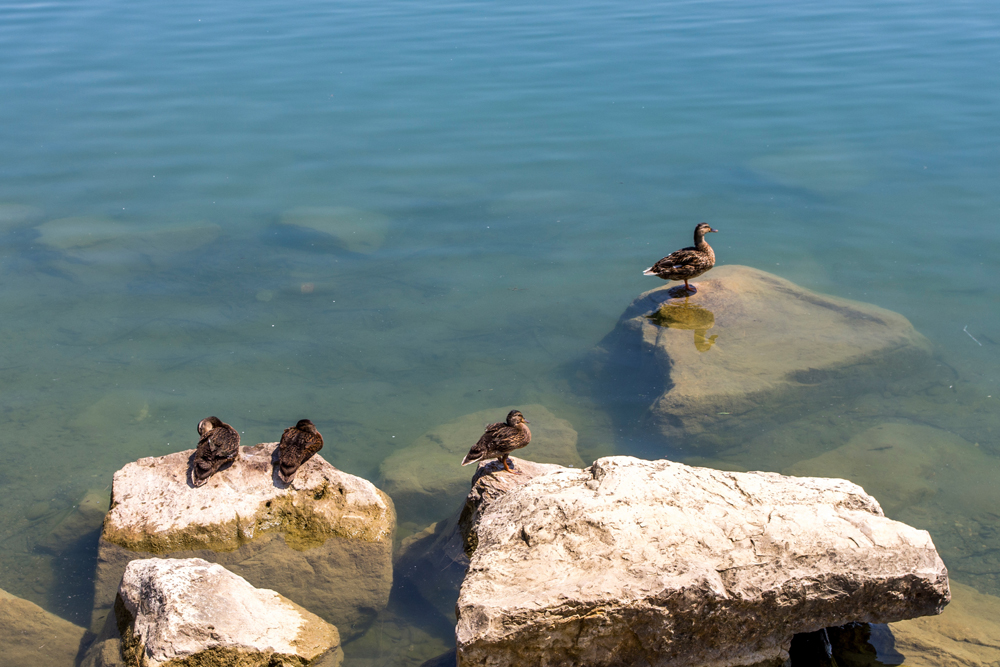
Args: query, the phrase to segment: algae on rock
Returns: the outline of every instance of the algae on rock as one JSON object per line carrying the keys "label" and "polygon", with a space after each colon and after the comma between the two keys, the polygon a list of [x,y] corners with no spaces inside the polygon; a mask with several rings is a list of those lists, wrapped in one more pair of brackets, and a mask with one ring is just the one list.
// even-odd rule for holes
{"label": "algae on rock", "polygon": [[[624,378],[636,396],[653,393],[647,414],[653,426],[674,448],[713,451],[738,444],[750,433],[758,433],[801,416],[838,397],[880,389],[901,378],[930,372],[930,344],[903,316],[877,306],[812,292],[781,278],[750,267],[731,265],[718,267],[698,283],[699,292],[687,299],[671,299],[669,285],[644,293],[629,306],[614,329],[597,348],[602,381]],[[687,329],[703,332],[693,343]],[[710,325],[713,337],[704,335]]]}

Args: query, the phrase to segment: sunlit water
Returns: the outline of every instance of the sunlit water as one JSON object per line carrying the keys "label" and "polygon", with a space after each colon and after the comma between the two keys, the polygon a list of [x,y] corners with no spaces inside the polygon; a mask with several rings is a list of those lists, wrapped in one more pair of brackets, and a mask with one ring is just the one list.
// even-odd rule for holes
{"label": "sunlit water", "polygon": [[[89,489],[108,490],[113,472],[132,459],[194,447],[198,420],[213,413],[240,429],[245,444],[276,440],[283,428],[309,416],[326,436],[325,458],[346,471],[377,481],[382,460],[437,425],[483,409],[540,402],[575,426],[583,459],[649,450],[608,406],[634,400],[626,392],[611,397],[583,381],[588,355],[638,293],[661,284],[640,271],[670,250],[688,244],[694,223],[704,219],[722,230],[713,240],[720,263],[751,264],[815,290],[874,303],[904,314],[935,345],[942,382],[919,396],[922,422],[956,432],[991,456],[1000,455],[1000,419],[989,401],[1000,400],[1000,149],[1000,6],[977,3],[764,2],[576,3],[131,3],[112,1],[0,3],[0,387],[0,485],[0,587],[81,625],[89,618],[96,523],[71,546],[55,548],[45,538]],[[348,664],[416,664],[446,649],[452,627],[403,590],[369,636],[347,650]],[[996,513],[935,502],[934,512],[955,518],[952,533],[937,518],[927,524],[956,579],[1000,595]],[[310,207],[338,207],[365,224],[354,243],[284,224]],[[838,414],[864,413],[864,420],[827,433],[823,449],[834,449],[881,418],[895,419],[893,396],[837,407]],[[728,459],[745,468],[782,469],[795,461],[750,443]],[[440,518],[399,504],[400,538]],[[974,554],[957,535],[968,513],[977,513]]]}

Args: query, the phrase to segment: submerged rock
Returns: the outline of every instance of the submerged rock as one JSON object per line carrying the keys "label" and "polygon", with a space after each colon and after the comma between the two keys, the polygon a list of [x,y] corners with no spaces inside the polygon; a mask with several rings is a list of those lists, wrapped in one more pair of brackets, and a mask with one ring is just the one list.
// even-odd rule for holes
{"label": "submerged rock", "polygon": [[751,433],[783,423],[838,398],[884,387],[887,383],[929,368],[930,345],[902,315],[872,305],[812,292],[779,277],[749,267],[732,265],[718,267],[697,283],[699,292],[688,299],[670,299],[670,285],[645,293],[630,305],[614,330],[600,345],[604,381],[619,380],[627,386],[642,385],[635,393],[652,393],[650,413],[655,428],[676,446],[715,449],[736,443]]}
{"label": "submerged rock", "polygon": [[389,220],[385,216],[369,211],[345,207],[301,207],[290,210],[281,217],[281,224],[305,228],[331,237],[337,245],[351,252],[369,254],[379,249],[383,243],[389,226]]}
{"label": "submerged rock", "polygon": [[396,452],[382,462],[380,485],[401,508],[406,507],[411,514],[419,513],[419,519],[428,520],[449,515],[461,503],[468,492],[472,469],[460,465],[463,458],[482,435],[485,425],[503,420],[511,409],[521,410],[530,424],[533,439],[527,447],[517,450],[519,457],[532,461],[582,467],[584,463],[577,452],[577,433],[568,421],[555,416],[551,411],[538,404],[499,407],[470,414],[435,428],[423,435],[412,445]]}
{"label": "submerged rock", "polygon": [[786,477],[772,473],[734,473],[624,457],[607,457],[584,470],[560,470],[537,477],[487,506],[478,527],[478,542],[458,602],[458,665],[623,665],[720,666],[784,662],[793,635],[856,621],[882,623],[939,613],[949,599],[947,572],[927,532],[885,518],[876,500],[850,481],[831,479]]}
{"label": "submerged rock", "polygon": [[47,221],[37,227],[39,234],[38,242],[53,249],[65,252],[76,259],[87,261],[108,260],[118,257],[130,257],[134,253],[151,254],[184,252],[210,243],[218,238],[222,229],[214,223],[198,222],[160,223],[152,226],[100,217],[71,217]]}
{"label": "submerged rock", "polygon": [[50,667],[54,665],[73,665],[85,634],[84,628],[75,625],[50,613],[33,603],[0,590],[0,664],[21,667]]}
{"label": "submerged rock", "polygon": [[32,206],[6,203],[0,203],[0,232],[4,232],[30,223],[40,218],[42,214],[40,210]]}
{"label": "submerged rock", "polygon": [[391,500],[368,481],[338,470],[317,454],[304,464],[290,485],[276,481],[271,464],[276,442],[241,448],[240,456],[232,466],[215,474],[203,487],[191,488],[186,475],[193,449],[157,458],[145,458],[125,466],[114,475],[111,509],[106,517],[99,547],[93,628],[110,609],[118,583],[129,561],[153,556],[196,557],[221,564],[257,586],[271,588],[336,625],[345,639],[357,635],[387,603],[392,581],[391,552],[396,517]]}
{"label": "submerged rock", "polygon": [[107,648],[119,646],[121,662],[128,667],[158,667],[162,665],[265,667],[276,665],[312,665],[320,663],[335,667],[343,661],[339,635],[335,627],[274,591],[253,587],[244,579],[215,564],[195,559],[145,559],[131,562],[125,571],[115,603],[115,614],[108,619],[109,628],[85,658],[84,665],[112,667],[116,656]]}
{"label": "submerged rock", "polygon": [[977,589],[952,581],[952,602],[940,616],[914,619],[891,624],[890,628],[895,639],[895,649],[904,655],[906,667],[976,667],[1000,665],[1000,598],[980,593]]}
{"label": "submerged rock", "polygon": [[80,539],[100,529],[108,507],[108,492],[103,489],[90,489],[84,495],[76,506],[44,537],[36,544],[36,548],[52,553],[60,553],[71,547]]}

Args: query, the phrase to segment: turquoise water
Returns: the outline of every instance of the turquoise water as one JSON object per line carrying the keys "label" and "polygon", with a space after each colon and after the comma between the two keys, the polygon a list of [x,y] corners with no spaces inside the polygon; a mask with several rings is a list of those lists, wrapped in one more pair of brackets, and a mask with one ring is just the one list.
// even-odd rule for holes
{"label": "turquoise water", "polygon": [[[0,453],[0,587],[82,625],[89,616],[93,532],[61,551],[39,547],[89,489],[108,490],[113,472],[132,459],[194,447],[198,420],[213,413],[240,429],[245,444],[273,440],[298,418],[310,417],[327,437],[323,457],[345,470],[377,481],[382,460],[433,427],[482,409],[541,402],[577,429],[582,458],[647,449],[619,427],[610,405],[640,401],[621,387],[610,397],[581,381],[589,354],[637,294],[660,284],[640,271],[689,239],[701,219],[722,230],[713,240],[720,263],[749,264],[822,292],[869,302],[903,313],[935,346],[942,382],[923,393],[922,422],[958,434],[991,456],[1000,455],[1000,385],[1000,149],[1000,7],[981,3],[756,2],[585,3],[403,2],[157,4],[113,2],[0,3],[0,388]],[[445,618],[417,626],[420,601],[400,595],[374,641],[347,652],[351,664],[418,664],[448,642]],[[994,520],[977,515],[983,549],[961,551],[958,539],[927,522],[955,578],[1000,596]],[[730,458],[744,468],[780,469],[791,463],[750,447]],[[402,537],[439,518],[399,505]],[[332,221],[351,231],[339,240],[303,225]],[[971,509],[945,503],[939,511],[961,523]],[[895,417],[889,395],[865,418]],[[848,428],[829,435],[832,450],[857,432]],[[997,492],[982,482],[983,512]]]}

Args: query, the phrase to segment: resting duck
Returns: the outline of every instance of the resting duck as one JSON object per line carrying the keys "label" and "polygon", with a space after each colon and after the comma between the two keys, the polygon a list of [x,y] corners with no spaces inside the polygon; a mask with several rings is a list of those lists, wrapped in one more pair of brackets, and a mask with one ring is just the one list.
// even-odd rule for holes
{"label": "resting duck", "polygon": [[527,425],[529,423],[519,410],[513,410],[507,415],[506,422],[493,423],[487,426],[484,433],[462,461],[462,466],[489,458],[496,458],[500,461],[507,472],[514,472],[508,465],[510,452],[526,446],[531,441],[531,433]]}
{"label": "resting duck", "polygon": [[215,417],[211,416],[200,421],[197,428],[198,432],[202,437],[192,458],[192,463],[190,471],[192,486],[197,487],[204,485],[209,479],[225,465],[234,461],[238,456],[240,439],[239,434],[234,428]]}
{"label": "resting duck", "polygon": [[285,429],[278,447],[277,473],[282,482],[290,484],[300,466],[306,462],[323,447],[323,438],[310,420],[302,419],[293,427]]}
{"label": "resting duck", "polygon": [[705,233],[719,232],[703,222],[697,225],[694,231],[694,237],[695,245],[674,252],[663,258],[644,271],[643,275],[654,275],[666,280],[683,280],[686,293],[691,294],[697,293],[697,288],[688,284],[688,280],[694,279],[711,269],[715,263],[715,255],[713,249],[704,239]]}

